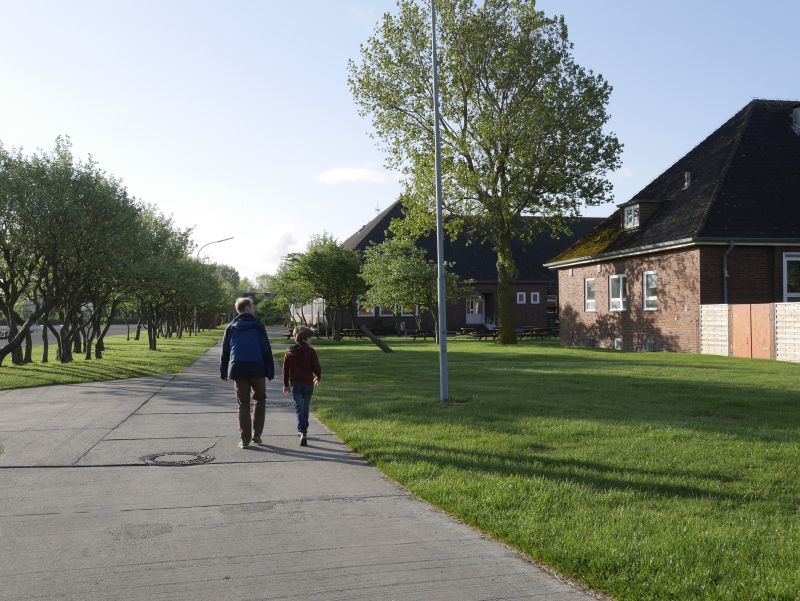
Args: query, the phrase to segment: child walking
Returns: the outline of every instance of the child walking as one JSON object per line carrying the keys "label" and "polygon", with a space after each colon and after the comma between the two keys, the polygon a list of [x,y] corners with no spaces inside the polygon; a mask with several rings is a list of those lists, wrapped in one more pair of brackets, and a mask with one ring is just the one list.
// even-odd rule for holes
{"label": "child walking", "polygon": [[287,396],[291,388],[296,410],[299,444],[307,447],[307,436],[310,405],[314,386],[320,385],[321,377],[321,369],[316,352],[309,344],[313,331],[306,327],[295,327],[293,334],[296,343],[286,350],[283,365],[283,393]]}

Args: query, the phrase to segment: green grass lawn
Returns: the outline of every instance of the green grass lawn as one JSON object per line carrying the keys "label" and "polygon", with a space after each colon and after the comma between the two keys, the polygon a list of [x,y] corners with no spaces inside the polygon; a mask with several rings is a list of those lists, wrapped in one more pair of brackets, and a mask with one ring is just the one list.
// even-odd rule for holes
{"label": "green grass lawn", "polygon": [[451,404],[439,404],[437,346],[430,342],[390,341],[396,352],[386,355],[366,341],[318,345],[324,376],[313,405],[320,418],[377,467],[424,499],[565,574],[621,600],[800,600],[800,365],[682,354],[630,353],[560,348],[555,342],[527,342],[509,349],[486,342],[455,340],[449,347]]}
{"label": "green grass lawn", "polygon": [[73,362],[64,364],[55,361],[55,347],[50,346],[50,363],[40,364],[42,347],[34,347],[33,352],[34,363],[20,366],[13,365],[7,356],[0,370],[0,389],[29,387],[53,384],[61,384],[147,376],[179,372],[195,360],[222,337],[223,329],[200,332],[197,336],[184,336],[180,339],[174,338],[160,338],[157,343],[158,351],[149,351],[145,332],[139,341],[127,341],[125,335],[110,336],[106,338],[106,348],[102,359],[85,361],[81,354],[76,354]]}

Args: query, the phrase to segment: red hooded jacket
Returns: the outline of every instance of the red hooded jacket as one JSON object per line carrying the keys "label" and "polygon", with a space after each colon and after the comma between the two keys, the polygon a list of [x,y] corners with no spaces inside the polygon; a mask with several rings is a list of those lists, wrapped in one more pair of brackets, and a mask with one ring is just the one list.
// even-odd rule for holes
{"label": "red hooded jacket", "polygon": [[315,350],[310,346],[306,344],[294,344],[286,351],[283,364],[283,378],[284,386],[289,386],[290,384],[313,384],[313,380],[314,376],[321,381],[321,370],[318,358]]}

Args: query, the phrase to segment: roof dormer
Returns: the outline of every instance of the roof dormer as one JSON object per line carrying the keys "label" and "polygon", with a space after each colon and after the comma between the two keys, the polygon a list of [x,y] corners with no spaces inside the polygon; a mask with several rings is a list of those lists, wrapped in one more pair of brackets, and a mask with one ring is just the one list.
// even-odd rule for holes
{"label": "roof dormer", "polygon": [[632,204],[623,207],[622,217],[623,221],[623,229],[629,230],[638,228],[640,223],[640,209],[639,204]]}

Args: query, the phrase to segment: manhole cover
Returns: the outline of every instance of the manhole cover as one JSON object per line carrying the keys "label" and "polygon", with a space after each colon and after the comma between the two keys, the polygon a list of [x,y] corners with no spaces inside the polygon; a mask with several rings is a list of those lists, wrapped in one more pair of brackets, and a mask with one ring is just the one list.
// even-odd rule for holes
{"label": "manhole cover", "polygon": [[169,451],[144,456],[139,458],[148,465],[163,466],[184,466],[205,464],[214,460],[213,456],[203,454],[189,451]]}

